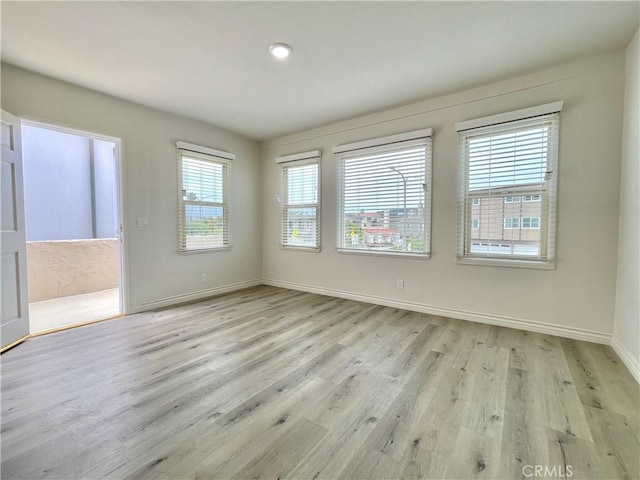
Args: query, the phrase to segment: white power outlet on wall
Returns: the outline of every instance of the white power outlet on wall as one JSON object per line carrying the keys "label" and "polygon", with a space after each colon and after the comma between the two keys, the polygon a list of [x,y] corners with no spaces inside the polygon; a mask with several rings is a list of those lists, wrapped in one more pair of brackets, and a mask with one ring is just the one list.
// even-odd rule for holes
{"label": "white power outlet on wall", "polygon": [[400,290],[404,289],[404,280],[402,279],[397,279],[396,285],[398,290],[399,288]]}
{"label": "white power outlet on wall", "polygon": [[201,276],[201,282],[203,283],[207,283],[208,281],[208,275],[205,273],[204,272]]}

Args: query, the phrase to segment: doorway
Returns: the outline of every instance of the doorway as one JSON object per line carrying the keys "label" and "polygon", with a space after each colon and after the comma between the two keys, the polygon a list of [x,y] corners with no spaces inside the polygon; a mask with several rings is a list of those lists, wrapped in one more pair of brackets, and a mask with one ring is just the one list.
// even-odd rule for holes
{"label": "doorway", "polygon": [[118,316],[123,314],[120,155],[120,143],[118,139],[36,123],[22,121],[22,143],[27,274],[30,334],[41,333]]}

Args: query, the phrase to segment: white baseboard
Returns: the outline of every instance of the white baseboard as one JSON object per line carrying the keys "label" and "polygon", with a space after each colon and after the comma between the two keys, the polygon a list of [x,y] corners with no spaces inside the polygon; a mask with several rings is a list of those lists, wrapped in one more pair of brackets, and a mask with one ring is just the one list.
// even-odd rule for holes
{"label": "white baseboard", "polygon": [[386,298],[350,292],[269,279],[263,279],[262,284],[347,299],[424,313],[487,324],[552,335],[607,345],[611,345],[611,334],[571,327],[554,325],[547,323],[472,312]]}
{"label": "white baseboard", "polygon": [[168,297],[138,304],[132,308],[132,313],[137,313],[187,302],[206,298],[247,288],[264,284],[260,279],[230,284],[190,293]]}
{"label": "white baseboard", "polygon": [[528,331],[602,344],[611,346],[635,379],[640,384],[640,364],[629,352],[619,340],[610,334],[572,327],[555,325],[547,323],[447,308],[345,291],[270,279],[263,279],[240,282],[186,294],[173,296],[142,303],[134,307],[131,313],[135,313],[215,296],[255,286],[266,285],[313,293],[418,312]]}
{"label": "white baseboard", "polygon": [[612,336],[611,346],[616,353],[625,365],[631,374],[635,379],[640,384],[640,364],[639,360],[634,357],[620,341],[616,336]]}

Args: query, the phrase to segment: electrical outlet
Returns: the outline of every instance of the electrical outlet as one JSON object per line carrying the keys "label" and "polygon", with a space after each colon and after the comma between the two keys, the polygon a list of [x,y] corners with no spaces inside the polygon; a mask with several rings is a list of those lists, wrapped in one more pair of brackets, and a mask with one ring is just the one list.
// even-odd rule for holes
{"label": "electrical outlet", "polygon": [[404,280],[402,279],[397,279],[396,285],[398,290],[399,288],[400,290],[404,289]]}
{"label": "electrical outlet", "polygon": [[208,281],[208,275],[205,273],[204,272],[201,276],[201,282],[203,283],[207,283]]}

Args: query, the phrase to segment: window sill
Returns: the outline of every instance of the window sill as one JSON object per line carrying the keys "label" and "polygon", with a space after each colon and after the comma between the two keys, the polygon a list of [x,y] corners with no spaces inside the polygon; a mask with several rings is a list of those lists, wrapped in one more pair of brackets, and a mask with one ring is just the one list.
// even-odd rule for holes
{"label": "window sill", "polygon": [[532,269],[551,270],[555,270],[555,261],[548,262],[513,259],[483,258],[467,257],[465,258],[457,258],[457,264],[464,265],[489,266],[494,267],[525,268]]}
{"label": "window sill", "polygon": [[413,259],[424,260],[430,260],[430,254],[422,253],[392,253],[383,251],[379,252],[375,251],[355,250],[337,249],[337,253],[341,254],[354,255],[371,256],[393,258]]}
{"label": "window sill", "polygon": [[318,253],[321,251],[321,247],[308,247],[298,246],[280,245],[281,250],[290,251],[294,251],[312,253]]}
{"label": "window sill", "polygon": [[178,255],[189,255],[209,253],[222,252],[230,251],[232,248],[231,244],[227,246],[212,248],[199,249],[195,249],[182,251],[178,251]]}

